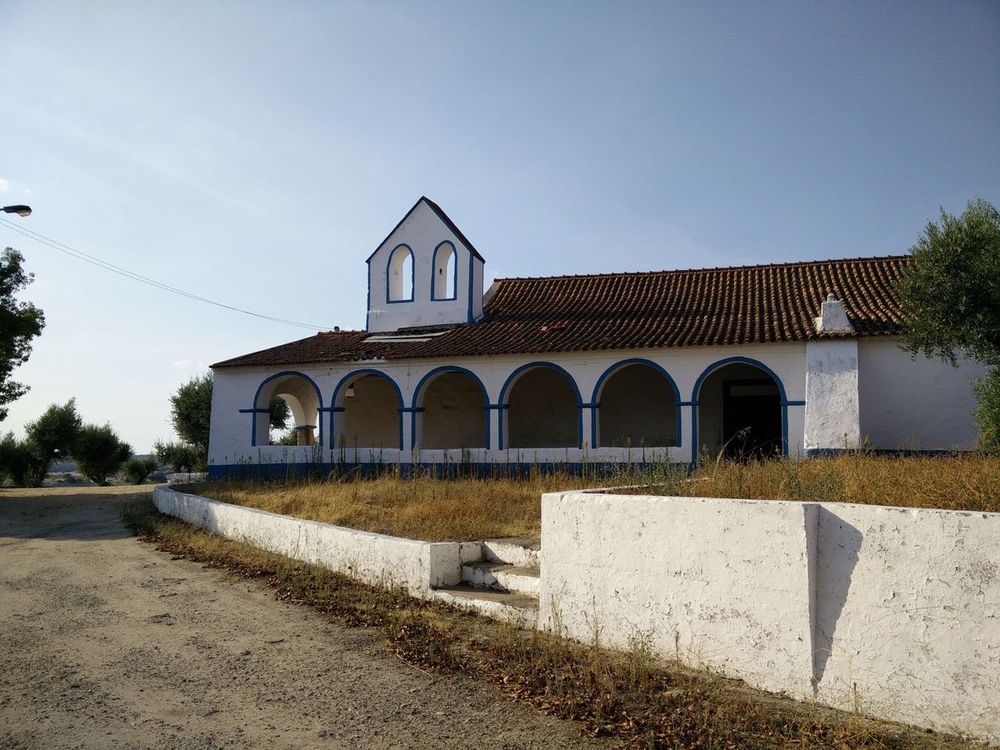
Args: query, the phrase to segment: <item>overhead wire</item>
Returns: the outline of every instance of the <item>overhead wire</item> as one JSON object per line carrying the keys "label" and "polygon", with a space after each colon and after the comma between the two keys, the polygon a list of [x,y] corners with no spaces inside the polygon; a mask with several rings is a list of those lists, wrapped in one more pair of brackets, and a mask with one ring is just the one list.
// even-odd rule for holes
{"label": "overhead wire", "polygon": [[82,261],[119,275],[164,291],[182,296],[186,298],[235,312],[281,324],[314,330],[330,330],[335,327],[300,322],[272,316],[220,302],[173,286],[109,262],[66,244],[19,225],[7,219],[0,217],[0,224],[27,238]]}

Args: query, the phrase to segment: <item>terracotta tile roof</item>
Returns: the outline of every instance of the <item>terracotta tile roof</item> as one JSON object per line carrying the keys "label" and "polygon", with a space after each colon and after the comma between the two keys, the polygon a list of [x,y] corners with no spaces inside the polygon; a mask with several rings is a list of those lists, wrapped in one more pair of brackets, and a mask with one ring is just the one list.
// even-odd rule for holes
{"label": "terracotta tile roof", "polygon": [[507,279],[498,280],[489,294],[481,321],[455,327],[440,336],[421,341],[372,343],[364,331],[321,332],[315,336],[217,363],[214,367],[285,365],[358,360],[544,353],[553,352],[789,342],[818,338],[813,322],[829,292],[842,301],[858,336],[899,334],[902,320],[895,284],[910,256],[881,257],[693,270]]}

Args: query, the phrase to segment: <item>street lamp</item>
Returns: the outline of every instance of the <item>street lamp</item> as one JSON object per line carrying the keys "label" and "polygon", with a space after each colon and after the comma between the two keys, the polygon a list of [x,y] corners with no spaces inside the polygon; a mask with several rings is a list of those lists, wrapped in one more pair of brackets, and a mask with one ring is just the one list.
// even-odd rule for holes
{"label": "street lamp", "polygon": [[32,209],[26,205],[12,205],[8,206],[4,206],[1,210],[6,213],[16,214],[22,217],[27,217],[32,213]]}

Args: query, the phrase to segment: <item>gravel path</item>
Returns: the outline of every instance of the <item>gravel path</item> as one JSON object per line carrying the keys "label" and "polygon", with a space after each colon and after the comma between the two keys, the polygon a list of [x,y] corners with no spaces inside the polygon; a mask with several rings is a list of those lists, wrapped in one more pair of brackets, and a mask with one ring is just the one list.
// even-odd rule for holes
{"label": "gravel path", "polygon": [[601,746],[584,738],[576,725],[546,717],[507,699],[497,690],[461,677],[432,676],[404,664],[388,654],[378,636],[363,629],[342,628],[303,608],[278,602],[263,584],[249,582],[161,553],[131,537],[118,521],[120,508],[139,488],[72,489],[0,490],[0,748],[280,748],[433,747],[548,748]]}

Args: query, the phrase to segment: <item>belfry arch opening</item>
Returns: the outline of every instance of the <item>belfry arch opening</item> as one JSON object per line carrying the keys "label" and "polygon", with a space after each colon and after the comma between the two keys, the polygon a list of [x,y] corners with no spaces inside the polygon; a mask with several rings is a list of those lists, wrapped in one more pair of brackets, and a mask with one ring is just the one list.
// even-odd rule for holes
{"label": "belfry arch opening", "polygon": [[485,447],[488,439],[488,401],[481,382],[469,373],[458,370],[449,370],[431,376],[419,389],[416,406],[422,410],[415,413],[416,423],[414,446],[423,449],[468,449]]}
{"label": "belfry arch opening", "polygon": [[580,399],[576,386],[567,373],[550,366],[536,365],[517,375],[515,380],[505,388],[505,448],[553,448],[580,447],[579,422]]}
{"label": "belfry arch opening", "polygon": [[454,246],[449,242],[443,242],[434,249],[433,264],[432,300],[456,300],[456,278],[457,258]]}
{"label": "belfry arch opening", "polygon": [[[310,446],[320,443],[320,415],[321,399],[317,388],[311,380],[298,373],[289,373],[274,377],[262,384],[258,391],[255,403],[255,445],[279,444],[284,445]],[[272,430],[271,419],[272,401],[278,399],[288,405],[289,417],[286,421],[284,430]]]}
{"label": "belfry arch opening", "polygon": [[603,377],[595,393],[594,402],[600,405],[595,411],[596,427],[595,447],[668,447],[678,445],[677,412],[678,395],[673,383],[663,371],[651,363],[631,362],[615,368]]}
{"label": "belfry arch opening", "polygon": [[698,420],[698,449],[701,454],[711,456],[723,455],[728,458],[737,459],[780,457],[784,449],[782,387],[779,381],[766,369],[747,362],[735,362],[721,365],[703,378],[696,396]]}
{"label": "belfry arch opening", "polygon": [[350,376],[341,382],[336,394],[334,408],[334,447],[396,449],[401,448],[401,410],[403,406],[398,388],[388,376],[367,372]]}
{"label": "belfry arch opening", "polygon": [[387,302],[408,302],[413,300],[413,294],[414,284],[413,280],[414,268],[413,253],[407,245],[398,245],[390,255],[387,271]]}

